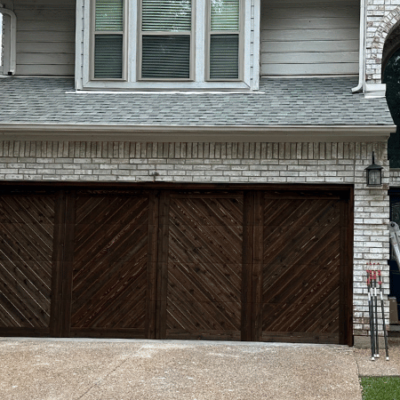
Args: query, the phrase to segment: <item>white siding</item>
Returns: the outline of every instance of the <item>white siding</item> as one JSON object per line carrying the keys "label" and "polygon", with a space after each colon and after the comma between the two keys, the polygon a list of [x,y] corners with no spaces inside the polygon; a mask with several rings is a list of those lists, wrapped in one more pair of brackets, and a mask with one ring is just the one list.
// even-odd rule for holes
{"label": "white siding", "polygon": [[75,0],[65,0],[61,1],[47,0],[19,0],[14,2],[14,11],[17,16],[17,75],[74,75],[75,51]]}
{"label": "white siding", "polygon": [[342,0],[304,0],[300,1],[288,0],[262,0],[261,7],[261,75],[333,75],[358,74],[360,11],[360,0]]}

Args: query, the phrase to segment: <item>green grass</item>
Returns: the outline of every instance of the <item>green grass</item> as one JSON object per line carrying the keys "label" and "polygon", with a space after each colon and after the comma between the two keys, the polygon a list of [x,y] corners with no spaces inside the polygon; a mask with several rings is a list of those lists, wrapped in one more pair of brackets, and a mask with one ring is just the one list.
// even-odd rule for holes
{"label": "green grass", "polygon": [[400,400],[400,377],[362,377],[361,380],[361,385],[363,389],[363,400]]}

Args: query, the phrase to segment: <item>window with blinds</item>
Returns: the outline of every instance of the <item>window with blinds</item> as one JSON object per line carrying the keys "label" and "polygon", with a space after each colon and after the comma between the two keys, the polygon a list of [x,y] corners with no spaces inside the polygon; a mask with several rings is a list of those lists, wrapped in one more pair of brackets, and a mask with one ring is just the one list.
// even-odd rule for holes
{"label": "window with blinds", "polygon": [[238,80],[240,75],[239,48],[240,50],[240,0],[210,0],[209,17],[209,80]]}
{"label": "window with blinds", "polygon": [[123,79],[124,71],[124,0],[94,0],[94,28],[93,33],[94,37],[93,44],[93,79]]}
{"label": "window with blinds", "polygon": [[141,0],[141,30],[140,41],[141,45],[140,64],[140,75],[141,79],[159,80],[191,80],[192,29],[192,0]]}

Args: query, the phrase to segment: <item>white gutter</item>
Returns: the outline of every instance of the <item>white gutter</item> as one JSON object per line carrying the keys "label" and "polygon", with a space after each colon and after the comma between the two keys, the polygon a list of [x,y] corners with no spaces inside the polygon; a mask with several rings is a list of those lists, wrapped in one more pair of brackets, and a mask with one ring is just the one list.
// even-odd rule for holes
{"label": "white gutter", "polygon": [[4,8],[4,5],[0,4],[0,13],[1,13],[10,17],[11,18],[10,41],[10,57],[9,64],[8,75],[14,75],[16,71],[16,47],[17,19],[16,14],[12,11],[8,9]]}
{"label": "white gutter", "polygon": [[366,12],[367,0],[361,0],[360,7],[360,33],[359,56],[359,81],[357,87],[352,88],[352,93],[358,93],[363,91],[363,89],[365,78],[365,62],[366,40]]}

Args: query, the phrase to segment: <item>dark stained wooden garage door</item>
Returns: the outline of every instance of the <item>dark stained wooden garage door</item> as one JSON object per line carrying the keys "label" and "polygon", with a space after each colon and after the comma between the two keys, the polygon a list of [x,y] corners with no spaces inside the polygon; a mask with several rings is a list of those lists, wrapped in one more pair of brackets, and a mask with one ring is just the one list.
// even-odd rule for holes
{"label": "dark stained wooden garage door", "polygon": [[352,344],[352,228],[351,191],[345,188],[319,190],[313,187],[302,190],[275,188],[228,190],[225,186],[222,190],[217,187],[201,191],[193,187],[186,189],[111,189],[107,190],[70,188],[0,192],[0,335],[34,335],[57,336],[207,339],[279,341]]}

